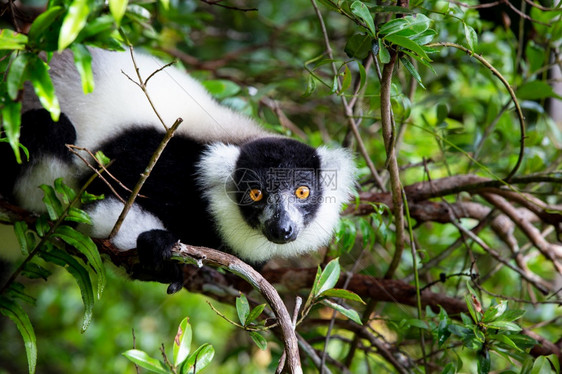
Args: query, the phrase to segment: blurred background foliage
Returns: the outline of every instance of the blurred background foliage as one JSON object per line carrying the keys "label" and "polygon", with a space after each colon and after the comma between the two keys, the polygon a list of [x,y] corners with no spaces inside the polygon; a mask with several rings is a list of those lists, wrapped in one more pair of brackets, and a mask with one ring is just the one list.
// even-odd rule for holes
{"label": "blurred background foliage", "polygon": [[[365,68],[368,58],[346,54],[351,36],[368,34],[350,10],[352,1],[317,0],[327,29],[324,35],[313,2],[306,0],[260,1],[131,0],[121,23],[121,35],[104,1],[91,1],[86,33],[79,34],[77,41],[110,48],[125,35],[133,45],[167,59],[172,56],[224,103],[258,119],[267,127],[314,145],[343,143],[356,147],[340,97],[352,98],[355,89],[361,85],[353,114],[370,158],[387,184],[385,148],[381,133],[380,81],[375,67]],[[84,334],[79,333],[83,309],[79,290],[66,272],[52,268],[55,273],[48,281],[26,280],[26,291],[36,299],[35,305],[25,305],[36,332],[39,347],[37,373],[135,373],[135,367],[119,354],[133,347],[133,328],[137,347],[156,356],[162,342],[169,348],[179,322],[187,315],[193,327],[195,344],[211,343],[217,353],[208,373],[267,373],[275,370],[281,347],[270,334],[268,350],[260,351],[245,333],[234,328],[211,310],[203,296],[183,292],[166,297],[164,285],[129,281],[109,266],[105,295],[95,305],[93,322]],[[517,162],[520,143],[519,124],[509,94],[490,69],[462,50],[434,45],[429,48],[431,61],[408,60],[420,76],[416,80],[402,62],[396,66],[390,94],[395,121],[395,142],[403,185],[472,173],[497,180],[506,176]],[[517,176],[538,174],[559,178],[562,140],[559,77],[554,69],[560,63],[562,34],[561,10],[548,0],[537,2],[515,1],[484,7],[485,1],[409,1],[410,11],[427,16],[435,33],[431,42],[457,43],[484,57],[514,87],[526,120],[525,154]],[[516,229],[514,234],[530,271],[552,286],[550,294],[541,294],[471,240],[448,250],[460,238],[459,229],[449,223],[421,222],[415,226],[416,264],[406,250],[393,278],[414,284],[413,267],[419,268],[421,286],[437,281],[431,291],[464,300],[467,281],[477,279],[485,310],[506,298],[512,310],[525,310],[525,316],[517,322],[559,346],[562,333],[561,279],[549,260],[532,248],[529,238]],[[449,323],[439,311],[425,310],[420,319],[414,308],[391,302],[374,302],[369,326],[415,371],[442,372],[483,372],[480,349],[469,349],[462,335],[442,346],[438,339],[447,339],[437,325]],[[366,217],[347,216],[328,254],[339,257],[343,267],[374,277],[383,277],[394,254],[395,236],[392,213],[382,208]],[[23,373],[27,371],[25,351],[17,329],[5,318],[0,318],[0,373]],[[397,370],[373,351],[359,352],[348,368],[352,373],[393,372]],[[492,360],[492,371],[532,372],[556,371],[556,366],[511,361],[498,353]],[[560,203],[558,179],[553,182],[529,183],[518,186],[554,207]],[[354,334],[343,328],[330,332],[339,338],[330,340],[328,351],[334,360],[344,363]],[[364,1],[377,27],[397,17],[393,2]],[[299,331],[317,349],[322,350],[327,326],[305,321]],[[514,262],[508,247],[488,225],[477,236],[509,261]],[[357,156],[362,191],[378,190],[363,157]],[[468,190],[446,196],[447,203],[471,201],[486,205],[485,201]],[[322,254],[270,266],[313,266],[323,261]],[[23,1],[17,4],[31,16],[43,12],[44,2]],[[48,30],[33,50],[57,50]],[[333,62],[342,81],[350,83],[341,92],[334,88]],[[3,240],[0,253],[18,253],[17,245]],[[425,367],[417,328],[426,330]],[[236,309],[215,301],[214,305],[232,319]],[[6,10],[2,17],[3,28],[14,29],[14,21]],[[469,230],[479,223],[475,218],[464,218],[458,223]],[[318,309],[312,317],[331,319],[331,310]],[[326,55],[325,35],[335,55],[331,61]],[[71,0],[53,0],[50,5],[70,6]],[[555,232],[549,232],[546,240],[557,243]],[[316,371],[308,360],[302,359],[311,372]],[[548,225],[536,222],[537,229],[546,230]],[[25,30],[25,18],[15,24]],[[295,293],[283,291],[289,301]],[[429,261],[441,255],[439,263]],[[379,53],[378,45],[370,50]]]}

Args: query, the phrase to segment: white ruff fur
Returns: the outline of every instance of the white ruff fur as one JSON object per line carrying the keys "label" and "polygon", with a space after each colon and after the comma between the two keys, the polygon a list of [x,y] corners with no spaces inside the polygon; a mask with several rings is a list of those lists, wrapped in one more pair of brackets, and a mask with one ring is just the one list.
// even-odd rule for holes
{"label": "white ruff fur", "polygon": [[329,244],[339,218],[339,213],[343,204],[349,200],[353,189],[355,167],[350,153],[342,149],[330,150],[322,146],[317,151],[320,156],[322,173],[331,174],[335,172],[336,178],[332,187],[324,186],[324,197],[314,219],[301,231],[296,240],[283,244],[277,244],[270,241],[263,235],[259,229],[255,229],[246,223],[237,204],[227,193],[228,182],[234,170],[239,151],[237,147],[231,145],[217,144],[210,147],[208,151],[203,157],[199,165],[200,182],[204,189],[206,196],[210,201],[210,208],[215,219],[222,238],[235,254],[246,260],[257,262],[265,261],[274,257],[292,257],[316,250],[320,247]]}
{"label": "white ruff fur", "polygon": [[[138,82],[133,63],[129,52],[113,52],[97,49],[90,49],[92,56],[92,67],[94,74],[95,87],[93,92],[87,95],[83,93],[80,77],[74,65],[73,58],[69,52],[55,55],[50,63],[51,68],[50,73],[61,108],[76,128],[78,136],[76,145],[95,151],[98,146],[106,140],[115,137],[120,131],[135,127],[150,127],[165,131],[141,89],[125,75]],[[152,76],[147,85],[147,90],[157,110],[167,126],[171,127],[178,118],[182,118],[183,122],[176,132],[204,142],[220,141],[238,143],[267,133],[251,119],[217,103],[203,87],[200,83],[175,67],[170,66]],[[145,79],[159,69],[163,67],[165,63],[149,55],[135,52],[135,59],[141,75]],[[41,107],[32,90],[25,90],[24,103],[24,111]]]}

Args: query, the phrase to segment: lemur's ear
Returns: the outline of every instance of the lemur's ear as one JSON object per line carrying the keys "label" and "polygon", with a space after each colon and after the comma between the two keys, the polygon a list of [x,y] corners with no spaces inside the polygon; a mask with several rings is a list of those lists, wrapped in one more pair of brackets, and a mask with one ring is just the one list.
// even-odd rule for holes
{"label": "lemur's ear", "polygon": [[352,153],[348,150],[343,148],[330,149],[326,147],[319,147],[317,151],[320,157],[321,164],[320,181],[324,194],[324,198],[334,197],[337,204],[342,204],[348,201],[353,194],[357,170],[354,162]]}
{"label": "lemur's ear", "polygon": [[206,189],[216,187],[224,186],[227,181],[234,171],[240,152],[239,147],[234,145],[220,143],[216,143],[210,145],[206,151],[204,152],[198,165],[198,176],[200,186]]}

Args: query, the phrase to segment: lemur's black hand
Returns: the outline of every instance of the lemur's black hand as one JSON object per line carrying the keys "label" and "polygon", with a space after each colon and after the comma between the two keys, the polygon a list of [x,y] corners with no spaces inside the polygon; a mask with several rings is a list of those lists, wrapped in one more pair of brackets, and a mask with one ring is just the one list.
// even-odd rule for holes
{"label": "lemur's black hand", "polygon": [[171,294],[177,292],[183,287],[183,273],[180,264],[170,261],[173,246],[179,241],[178,237],[168,231],[162,230],[153,230],[144,232],[137,237],[137,249],[140,261],[141,273],[146,276],[151,280],[157,281],[163,283],[170,283],[166,293]]}

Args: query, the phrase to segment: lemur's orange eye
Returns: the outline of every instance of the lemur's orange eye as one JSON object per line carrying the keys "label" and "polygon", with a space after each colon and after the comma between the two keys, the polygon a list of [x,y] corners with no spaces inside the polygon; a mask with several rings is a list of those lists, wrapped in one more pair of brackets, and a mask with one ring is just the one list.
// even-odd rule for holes
{"label": "lemur's orange eye", "polygon": [[295,190],[295,194],[297,197],[298,198],[302,200],[307,199],[310,194],[310,189],[306,186],[300,186]]}
{"label": "lemur's orange eye", "polygon": [[249,193],[249,197],[250,197],[252,201],[256,202],[260,201],[263,197],[261,190],[257,189],[251,189]]}

